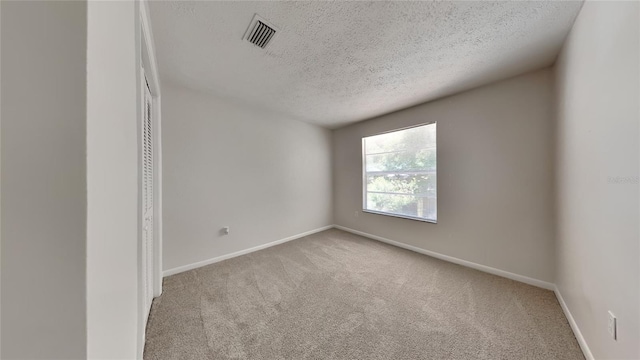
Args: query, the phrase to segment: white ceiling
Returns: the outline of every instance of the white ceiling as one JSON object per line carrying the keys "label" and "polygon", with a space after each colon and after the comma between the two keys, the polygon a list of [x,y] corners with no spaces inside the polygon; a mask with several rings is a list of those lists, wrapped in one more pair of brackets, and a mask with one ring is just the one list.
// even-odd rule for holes
{"label": "white ceiling", "polygon": [[[152,22],[161,77],[188,87],[206,91],[259,108],[267,109],[312,123],[331,128],[366,119],[526,72],[552,65],[583,2],[554,1],[478,2],[468,1],[446,2],[260,2],[158,1],[150,4]],[[279,28],[278,33],[264,51],[243,40],[243,36],[255,12]]]}

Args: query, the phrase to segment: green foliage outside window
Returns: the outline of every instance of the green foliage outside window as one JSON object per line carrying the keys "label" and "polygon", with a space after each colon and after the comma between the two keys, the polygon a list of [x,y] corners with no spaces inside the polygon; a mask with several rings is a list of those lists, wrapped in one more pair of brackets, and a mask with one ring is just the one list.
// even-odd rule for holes
{"label": "green foliage outside window", "polygon": [[367,209],[403,215],[431,218],[435,221],[436,173],[436,138],[435,123],[405,130],[369,137],[364,140],[365,150]]}

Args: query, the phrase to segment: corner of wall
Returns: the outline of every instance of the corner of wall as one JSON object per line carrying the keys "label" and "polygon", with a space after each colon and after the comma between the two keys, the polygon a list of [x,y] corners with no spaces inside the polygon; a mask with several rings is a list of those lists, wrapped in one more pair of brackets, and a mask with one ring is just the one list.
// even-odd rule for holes
{"label": "corner of wall", "polygon": [[330,130],[331,140],[330,148],[331,174],[331,224],[336,224],[337,219],[336,218],[336,190],[335,192],[336,186],[336,160],[335,162],[336,154],[335,145],[336,129]]}

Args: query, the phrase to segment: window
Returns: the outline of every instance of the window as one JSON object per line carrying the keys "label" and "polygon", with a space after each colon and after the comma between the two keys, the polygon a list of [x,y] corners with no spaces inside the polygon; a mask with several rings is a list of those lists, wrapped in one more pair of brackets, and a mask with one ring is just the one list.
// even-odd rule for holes
{"label": "window", "polygon": [[437,222],[436,161],[436,124],[432,123],[373,136],[365,137],[362,142],[363,150],[363,211],[368,212],[431,222]]}

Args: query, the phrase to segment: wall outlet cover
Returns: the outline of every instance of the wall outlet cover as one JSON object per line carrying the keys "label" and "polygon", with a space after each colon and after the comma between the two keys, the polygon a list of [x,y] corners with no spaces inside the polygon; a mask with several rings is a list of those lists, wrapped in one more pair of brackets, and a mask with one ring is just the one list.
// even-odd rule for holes
{"label": "wall outlet cover", "polygon": [[614,340],[617,340],[617,320],[614,314],[610,311],[608,311],[608,331],[611,336]]}

